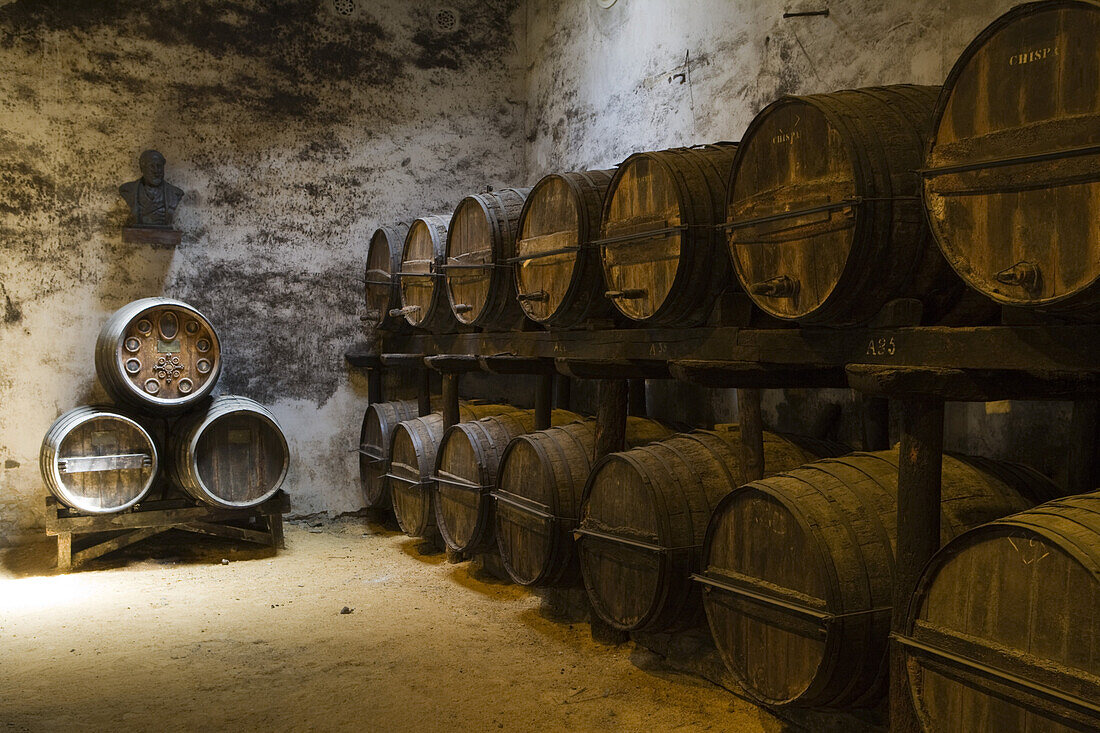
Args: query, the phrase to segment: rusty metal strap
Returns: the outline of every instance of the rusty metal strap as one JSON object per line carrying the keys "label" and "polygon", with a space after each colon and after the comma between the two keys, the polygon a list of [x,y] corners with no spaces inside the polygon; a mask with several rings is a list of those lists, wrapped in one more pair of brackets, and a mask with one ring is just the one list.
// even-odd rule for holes
{"label": "rusty metal strap", "polygon": [[385,477],[413,487],[428,487],[432,482],[430,481],[418,481],[408,477],[386,472]]}
{"label": "rusty metal strap", "polygon": [[388,280],[384,281],[380,280],[362,279],[362,282],[367,285],[390,286],[394,284],[394,280]]}
{"label": "rusty metal strap", "polygon": [[784,212],[768,216],[723,223],[715,226],[717,230],[728,231],[755,226],[761,224],[785,220],[811,214],[827,212],[853,207],[859,205],[868,200],[884,200],[882,199],[869,199],[861,197],[850,197],[839,201],[799,210]]}
{"label": "rusty metal strap", "polygon": [[593,240],[589,245],[602,247],[630,245],[636,245],[646,240],[678,234],[694,229],[710,229],[710,225],[680,225],[678,226],[661,228],[661,229],[646,230],[614,237]]}
{"label": "rusty metal strap", "polygon": [[575,528],[574,533],[575,539],[586,537],[603,540],[644,550],[658,554],[667,554],[690,551],[694,552],[700,549],[702,545],[696,545],[677,547],[667,547],[654,543],[641,540],[584,528]]}
{"label": "rusty metal strap", "polygon": [[503,260],[503,264],[510,265],[527,262],[532,260],[581,251],[583,249],[588,249],[593,248],[591,244],[586,246],[579,246],[563,247],[544,251],[532,254],[513,257]]}
{"label": "rusty metal strap", "polygon": [[1081,147],[1069,148],[1041,153],[992,159],[956,165],[919,169],[916,172],[927,178],[952,174],[999,167],[1003,167],[1092,155],[1100,154],[1100,144]]}
{"label": "rusty metal strap", "polygon": [[829,624],[849,618],[892,613],[892,607],[880,607],[836,614],[789,599],[780,598],[772,594],[739,586],[717,575],[696,573],[691,575],[692,579],[706,586],[713,587],[736,596],[744,600],[778,610],[799,617],[811,620],[823,627]]}
{"label": "rusty metal strap", "polygon": [[386,456],[377,451],[369,450],[375,446],[368,446],[364,445],[357,448],[352,450],[352,451],[368,457],[372,463],[382,463],[386,461]]}
{"label": "rusty metal strap", "polygon": [[407,272],[401,271],[394,273],[393,278],[415,277],[438,278],[443,276],[442,273],[432,272]]}
{"label": "rusty metal strap", "polygon": [[1084,699],[1065,690],[1058,689],[944,650],[925,644],[903,634],[893,633],[890,637],[906,648],[946,666],[972,673],[980,677],[1035,695],[1044,699],[1061,703],[1093,715],[1100,715],[1100,704],[1092,700]]}
{"label": "rusty metal strap", "polygon": [[438,474],[432,477],[433,481],[451,486],[462,490],[479,493],[489,493],[492,487],[480,485],[457,477],[442,476]]}
{"label": "rusty metal strap", "polygon": [[491,491],[493,497],[498,501],[508,505],[522,512],[539,518],[549,523],[554,521],[575,523],[577,520],[552,514],[547,506],[529,499],[501,489]]}
{"label": "rusty metal strap", "polygon": [[131,453],[99,456],[78,456],[57,460],[56,465],[59,473],[64,474],[85,473],[146,468],[152,466],[152,456],[145,453]]}
{"label": "rusty metal strap", "polygon": [[491,263],[454,263],[437,265],[436,269],[445,272],[449,270],[472,269],[480,270],[485,269],[502,268],[509,267],[506,264],[490,262]]}

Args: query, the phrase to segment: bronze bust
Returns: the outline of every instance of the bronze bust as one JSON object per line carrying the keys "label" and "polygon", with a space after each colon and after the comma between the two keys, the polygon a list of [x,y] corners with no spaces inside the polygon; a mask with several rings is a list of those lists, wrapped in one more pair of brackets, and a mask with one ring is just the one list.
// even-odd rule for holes
{"label": "bronze bust", "polygon": [[125,200],[131,211],[130,227],[169,229],[173,223],[175,211],[184,193],[180,188],[164,181],[165,159],[161,153],[155,150],[146,150],[139,156],[139,163],[142,175],[140,179],[123,184],[119,188],[120,196]]}

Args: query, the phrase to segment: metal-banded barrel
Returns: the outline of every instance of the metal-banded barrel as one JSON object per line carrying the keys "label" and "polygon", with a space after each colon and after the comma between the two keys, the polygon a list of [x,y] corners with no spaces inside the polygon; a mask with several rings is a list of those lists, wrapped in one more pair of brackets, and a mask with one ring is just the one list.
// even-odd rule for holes
{"label": "metal-banded barrel", "polygon": [[[413,537],[429,537],[437,534],[434,507],[435,483],[433,478],[438,447],[444,433],[443,417],[439,412],[425,416],[410,418],[397,425],[393,434],[387,477],[394,514],[403,532]],[[517,411],[513,406],[499,404],[461,404],[459,420],[466,421]]]}
{"label": "metal-banded barrel", "polygon": [[257,402],[241,396],[219,396],[211,401],[207,409],[185,416],[173,427],[169,439],[170,474],[174,482],[192,497],[212,505],[227,508],[243,508],[261,504],[277,492],[286,476],[289,464],[289,448],[284,435],[273,414]]}
{"label": "metal-banded barrel", "polygon": [[600,218],[605,196],[614,171],[596,170],[547,175],[532,188],[519,217],[515,262],[515,279],[518,301],[529,319],[551,327],[566,328],[577,326],[591,319],[608,318],[615,311],[605,297],[599,254],[592,242],[599,234]]}
{"label": "metal-banded barrel", "polygon": [[719,294],[731,284],[729,257],[716,227],[725,220],[725,194],[736,147],[733,142],[634,154],[618,166],[606,195],[602,217],[599,243],[606,288],[604,295],[626,317],[642,324],[672,326],[697,325],[707,319]]}
{"label": "metal-banded barrel", "polygon": [[987,728],[1002,731],[1041,731],[1051,733],[1100,729],[1100,492],[1059,499],[978,527],[952,540],[933,557],[918,584],[900,642],[905,651],[909,682],[919,721],[926,732],[958,731],[960,721],[988,721]]}
{"label": "metal-banded barrel", "polygon": [[[691,581],[691,573],[696,570],[711,509],[741,482],[741,446],[739,429],[735,426],[726,429],[682,434],[638,448],[605,456],[593,467],[584,491],[580,522],[577,531],[581,571],[588,596],[596,613],[612,627],[622,630],[662,631],[696,625],[701,619],[701,594]],[[788,470],[825,455],[835,455],[844,451],[843,447],[802,439],[764,433],[765,468],[770,472]]]}
{"label": "metal-banded barrel", "polygon": [[[585,420],[519,436],[509,443],[501,460],[497,488],[492,492],[496,503],[496,541],[507,573],[517,583],[530,586],[568,585],[580,580],[573,535],[578,519],[583,488],[588,477],[595,450],[596,424],[594,420]],[[630,415],[626,421],[625,445],[630,448],[669,437],[673,431],[657,422]]]}
{"label": "metal-banded barrel", "polygon": [[934,113],[932,142],[923,172],[925,204],[933,233],[948,262],[969,285],[998,303],[1089,320],[1100,318],[1100,227],[1095,226],[1100,208],[1100,24],[1100,3],[1076,0],[1055,0],[1019,4],[980,33],[959,58],[946,80]]}
{"label": "metal-banded barrel", "polygon": [[[445,432],[438,448],[434,479],[436,485],[435,512],[437,526],[448,547],[455,551],[468,552],[494,547],[493,534],[494,525],[492,491],[495,487],[501,457],[510,440],[535,429],[534,410],[523,410],[453,425]],[[560,425],[583,419],[579,415],[563,410],[552,410],[551,425]]]}
{"label": "metal-banded barrel", "polygon": [[360,432],[359,458],[360,480],[366,506],[375,509],[391,507],[389,483],[386,474],[389,469],[390,451],[393,434],[398,424],[418,415],[418,400],[402,400],[369,404],[365,412]]}
{"label": "metal-banded barrel", "polygon": [[406,321],[398,316],[391,316],[389,312],[400,308],[400,288],[397,274],[400,270],[404,245],[409,229],[409,224],[402,222],[379,227],[373,234],[368,246],[364,283],[364,292],[366,311],[362,320],[373,327],[391,330],[397,330],[406,325]]}
{"label": "metal-banded barrel", "polygon": [[402,318],[411,326],[434,332],[453,330],[455,323],[443,286],[443,274],[440,268],[445,259],[447,232],[451,219],[451,215],[431,215],[416,219],[411,224],[403,246],[399,275],[400,307],[390,312],[392,316]]}
{"label": "metal-banded barrel", "polygon": [[[894,450],[828,459],[744,485],[726,496],[715,510],[708,525],[699,580],[704,589],[704,605],[715,643],[726,665],[748,694],[771,706],[858,707],[874,705],[884,692],[893,600],[897,530],[898,452]],[[971,527],[1028,507],[1061,492],[1047,479],[1031,469],[980,459],[944,456],[942,470],[941,536],[946,540]]]}
{"label": "metal-banded barrel", "polygon": [[938,323],[957,303],[966,289],[935,246],[922,209],[919,177],[913,172],[922,166],[939,86],[896,85],[781,98],[765,108],[753,120],[740,143],[729,182],[726,231],[734,268],[743,289],[762,310],[777,318],[808,324],[853,325],[871,320],[888,301],[901,298],[916,299],[923,303],[923,322]]}
{"label": "metal-banded barrel", "polygon": [[502,330],[518,327],[525,317],[516,300],[512,258],[515,254],[519,214],[531,188],[507,189],[468,196],[461,201],[455,211],[448,230],[444,270],[446,291],[454,317],[462,324]]}
{"label": "metal-banded barrel", "polygon": [[157,446],[150,433],[134,419],[112,407],[84,406],[66,412],[53,423],[45,435],[40,452],[40,469],[47,488],[61,503],[84,513],[99,514],[122,511],[140,502],[153,485],[159,465]]}
{"label": "metal-banded barrel", "polygon": [[207,396],[216,384],[222,367],[218,336],[208,319],[187,303],[167,298],[155,297],[134,301],[116,311],[106,322],[99,333],[95,349],[95,368],[101,384],[114,399],[142,409],[161,412],[181,411],[198,403]]}

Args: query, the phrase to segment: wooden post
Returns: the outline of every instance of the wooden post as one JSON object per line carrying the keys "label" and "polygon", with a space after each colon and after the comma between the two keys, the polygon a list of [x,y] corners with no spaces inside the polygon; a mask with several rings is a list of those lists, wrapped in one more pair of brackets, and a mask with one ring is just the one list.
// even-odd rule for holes
{"label": "wooden post", "polygon": [[[903,631],[907,609],[921,572],[930,558],[940,547],[941,482],[943,446],[944,401],[936,396],[899,399],[901,427],[898,485],[897,526],[898,530],[896,572],[893,600],[892,630],[895,634]],[[904,650],[896,641],[892,641],[890,649],[890,733],[907,733],[920,730],[908,688]]]}
{"label": "wooden post", "polygon": [[460,373],[445,373],[442,378],[442,392],[444,429],[456,424],[460,421],[459,398],[459,387]]}
{"label": "wooden post", "polygon": [[594,461],[610,453],[623,451],[625,443],[625,431],[628,401],[628,387],[627,380],[615,379],[599,380],[595,451]]}
{"label": "wooden post", "polygon": [[59,572],[69,572],[72,568],[72,532],[62,532],[57,535],[58,546],[57,555],[57,568]]}
{"label": "wooden post", "polygon": [[1097,453],[1100,424],[1100,403],[1093,400],[1081,400],[1073,402],[1068,449],[1066,487],[1071,493],[1084,493],[1093,491],[1100,486],[1100,480]]}
{"label": "wooden post", "polygon": [[554,405],[555,409],[570,410],[570,403],[571,381],[566,375],[560,374],[554,374]]}
{"label": "wooden post", "polygon": [[383,370],[379,367],[368,369],[368,400],[370,404],[376,404],[383,401]]}
{"label": "wooden post", "polygon": [[761,389],[737,389],[737,396],[741,442],[741,456],[742,482],[746,483],[764,478],[763,426],[762,419]]}
{"label": "wooden post", "polygon": [[647,417],[646,383],[646,379],[629,379],[628,415],[638,417]]}
{"label": "wooden post", "polygon": [[534,417],[535,421],[534,426],[535,430],[545,430],[551,426],[551,414],[554,382],[553,375],[547,374],[540,374],[535,377],[537,381],[535,394]]}
{"label": "wooden post", "polygon": [[863,450],[868,451],[875,451],[886,450],[890,447],[889,426],[890,417],[889,408],[889,400],[884,397],[861,395],[860,404],[860,410]]}
{"label": "wooden post", "polygon": [[418,397],[418,416],[424,416],[428,415],[432,412],[431,405],[431,380],[430,371],[426,368],[421,368],[419,372]]}
{"label": "wooden post", "polygon": [[282,513],[277,513],[268,514],[267,520],[271,538],[272,547],[279,549],[285,549],[285,542]]}

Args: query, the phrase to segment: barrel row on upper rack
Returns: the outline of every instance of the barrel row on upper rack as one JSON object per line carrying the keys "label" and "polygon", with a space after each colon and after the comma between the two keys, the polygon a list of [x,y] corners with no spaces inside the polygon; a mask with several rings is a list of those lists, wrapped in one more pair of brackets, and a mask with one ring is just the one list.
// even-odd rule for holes
{"label": "barrel row on upper rack", "polygon": [[[1095,644],[1095,603],[1100,587],[1100,493],[1073,497],[1029,467],[972,456],[944,455],[941,530],[946,545],[930,563],[911,601],[894,597],[898,469],[898,450],[848,454],[836,443],[765,432],[766,478],[744,483],[737,425],[682,433],[658,422],[630,416],[625,429],[626,450],[595,460],[596,422],[562,410],[553,411],[550,429],[533,431],[533,412],[504,405],[463,404],[459,423],[445,430],[441,413],[416,417],[417,402],[373,403],[366,412],[361,439],[361,473],[366,499],[375,509],[391,508],[404,532],[415,537],[440,536],[451,550],[498,553],[510,578],[526,586],[584,585],[594,613],[616,630],[666,632],[708,622],[722,660],[747,694],[772,707],[871,708],[883,699],[888,673],[907,673],[924,730],[954,731],[961,716],[1004,721],[1005,730],[1094,730],[1100,723],[1100,655]],[[887,647],[893,613],[906,614],[906,671],[888,670]]]}
{"label": "barrel row on upper rack", "polygon": [[704,324],[721,292],[740,288],[770,317],[807,324],[851,325],[869,321],[891,300],[904,298],[920,303],[922,324],[982,324],[995,314],[996,304],[1025,307],[1062,317],[1091,319],[1100,314],[1100,231],[1095,224],[1100,201],[1100,5],[1085,1],[1050,1],[1019,6],[992,24],[962,54],[942,87],[902,85],[779,98],[752,121],[742,141],[633,154],[614,170],[551,174],[529,189],[508,189],[466,197],[451,216],[430,216],[376,230],[369,247],[366,277],[367,320],[388,330],[412,327],[438,332],[469,325],[497,331],[515,328],[526,318],[554,329],[604,323],[676,326]]}

